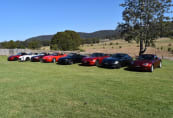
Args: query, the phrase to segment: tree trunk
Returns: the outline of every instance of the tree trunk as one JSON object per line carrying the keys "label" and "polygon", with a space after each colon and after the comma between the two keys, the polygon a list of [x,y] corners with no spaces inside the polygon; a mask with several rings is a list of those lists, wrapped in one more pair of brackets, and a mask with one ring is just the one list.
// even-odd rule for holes
{"label": "tree trunk", "polygon": [[[140,51],[139,51],[139,55],[141,55],[145,53],[146,49],[148,48],[145,46],[145,48],[144,48],[144,41],[142,39],[140,40]],[[145,45],[147,45],[145,44]]]}

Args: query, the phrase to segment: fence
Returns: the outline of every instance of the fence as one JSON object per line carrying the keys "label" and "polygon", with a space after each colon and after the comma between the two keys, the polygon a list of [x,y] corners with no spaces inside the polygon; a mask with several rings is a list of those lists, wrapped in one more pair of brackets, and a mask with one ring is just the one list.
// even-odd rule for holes
{"label": "fence", "polygon": [[[16,54],[21,52],[32,53],[30,52],[37,53],[43,52],[50,53],[59,52],[68,54],[69,53],[80,53],[80,51],[55,51],[45,50],[47,51],[43,50],[37,50],[23,49],[0,49],[0,56],[5,55],[7,56],[12,55],[16,55]],[[87,54],[84,52],[82,53],[80,54]]]}
{"label": "fence", "polygon": [[14,55],[21,52],[26,52],[27,53],[32,52],[32,50],[26,49],[0,49],[0,55]]}

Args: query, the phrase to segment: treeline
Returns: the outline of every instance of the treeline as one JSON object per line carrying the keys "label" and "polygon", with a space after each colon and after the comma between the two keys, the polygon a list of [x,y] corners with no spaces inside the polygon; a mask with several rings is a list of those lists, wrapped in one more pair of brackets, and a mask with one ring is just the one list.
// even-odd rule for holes
{"label": "treeline", "polygon": [[44,41],[42,42],[37,40],[27,41],[15,41],[11,40],[9,41],[1,42],[0,44],[0,48],[3,49],[16,49],[14,48],[23,49],[27,49],[25,48],[30,49],[38,49],[43,46],[49,46],[50,45],[50,41]]}

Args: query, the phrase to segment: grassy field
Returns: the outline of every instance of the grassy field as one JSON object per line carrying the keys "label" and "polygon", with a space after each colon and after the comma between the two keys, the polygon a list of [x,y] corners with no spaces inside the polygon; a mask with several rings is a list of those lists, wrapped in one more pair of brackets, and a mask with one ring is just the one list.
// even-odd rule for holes
{"label": "grassy field", "polygon": [[0,118],[173,118],[173,61],[163,60],[163,69],[156,69],[153,73],[147,72],[133,72],[124,70],[124,68],[120,69],[106,69],[94,67],[83,67],[76,64],[68,66],[59,65],[47,63],[36,63],[26,62],[22,63],[18,62],[7,62],[5,57],[0,57]]}

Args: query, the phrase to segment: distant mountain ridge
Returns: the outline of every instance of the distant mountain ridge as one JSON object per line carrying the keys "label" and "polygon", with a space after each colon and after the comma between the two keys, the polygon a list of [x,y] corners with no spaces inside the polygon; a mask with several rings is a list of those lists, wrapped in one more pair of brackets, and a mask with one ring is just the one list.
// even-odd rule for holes
{"label": "distant mountain ridge", "polygon": [[[119,31],[115,30],[101,30],[99,31],[98,31],[91,33],[78,32],[78,34],[79,34],[81,38],[85,39],[90,38],[100,38],[100,39],[104,38],[117,37],[115,36],[119,35]],[[35,40],[44,41],[50,41],[54,35],[41,35],[39,36],[33,37],[25,40],[27,41],[27,42]]]}

